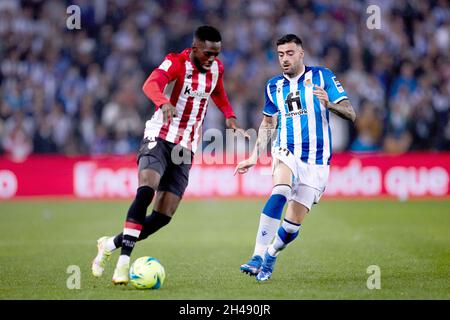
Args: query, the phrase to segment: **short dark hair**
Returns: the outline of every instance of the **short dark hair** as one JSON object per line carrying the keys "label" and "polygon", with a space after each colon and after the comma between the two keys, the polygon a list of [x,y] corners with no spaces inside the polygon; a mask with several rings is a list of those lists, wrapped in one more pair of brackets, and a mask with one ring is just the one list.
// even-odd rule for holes
{"label": "short dark hair", "polygon": [[277,43],[276,41],[277,46],[284,44],[293,42],[303,47],[303,45],[302,41],[297,35],[293,34],[286,34],[277,40]]}
{"label": "short dark hair", "polygon": [[203,42],[206,41],[218,42],[222,41],[222,38],[220,32],[215,28],[211,26],[204,25],[197,28],[194,33],[194,38],[195,38]]}

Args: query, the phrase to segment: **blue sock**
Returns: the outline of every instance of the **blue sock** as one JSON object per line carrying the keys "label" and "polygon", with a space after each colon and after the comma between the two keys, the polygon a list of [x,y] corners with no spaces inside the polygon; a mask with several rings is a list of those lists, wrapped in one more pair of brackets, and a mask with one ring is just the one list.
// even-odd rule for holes
{"label": "blue sock", "polygon": [[273,239],[280,224],[280,221],[284,207],[291,192],[291,187],[288,185],[281,184],[274,186],[271,195],[264,207],[261,214],[259,227],[257,232],[255,248],[253,255],[258,255],[262,257]]}
{"label": "blue sock", "polygon": [[280,220],[283,210],[285,204],[291,192],[291,187],[288,185],[280,184],[273,187],[272,193],[270,197],[263,208],[262,213],[272,218]]}
{"label": "blue sock", "polygon": [[282,250],[298,236],[301,224],[297,224],[285,219],[280,227],[279,227],[276,238],[273,244],[268,248],[268,252],[271,256],[275,256]]}

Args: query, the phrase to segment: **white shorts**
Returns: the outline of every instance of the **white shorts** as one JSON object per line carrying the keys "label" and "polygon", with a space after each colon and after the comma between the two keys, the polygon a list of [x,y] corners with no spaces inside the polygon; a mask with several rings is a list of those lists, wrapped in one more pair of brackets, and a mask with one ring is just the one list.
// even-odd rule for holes
{"label": "white shorts", "polygon": [[303,162],[299,157],[295,157],[288,149],[272,148],[273,166],[273,171],[280,160],[291,169],[293,174],[292,191],[291,196],[289,200],[295,201],[305,206],[310,210],[313,204],[318,203],[325,190],[329,174],[329,165],[322,165],[310,164]]}

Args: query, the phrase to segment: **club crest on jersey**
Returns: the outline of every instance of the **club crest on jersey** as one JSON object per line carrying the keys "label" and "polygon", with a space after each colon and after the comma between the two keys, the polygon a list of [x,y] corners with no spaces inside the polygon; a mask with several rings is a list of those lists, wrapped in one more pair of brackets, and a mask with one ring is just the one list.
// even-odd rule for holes
{"label": "club crest on jersey", "polygon": [[311,79],[309,78],[307,79],[305,79],[304,82],[304,86],[308,88],[314,87],[313,86],[313,84]]}
{"label": "club crest on jersey", "polygon": [[209,94],[208,93],[195,90],[196,91],[192,90],[192,87],[188,85],[187,84],[184,91],[184,95],[187,95],[193,97],[204,98],[208,98],[209,96]]}

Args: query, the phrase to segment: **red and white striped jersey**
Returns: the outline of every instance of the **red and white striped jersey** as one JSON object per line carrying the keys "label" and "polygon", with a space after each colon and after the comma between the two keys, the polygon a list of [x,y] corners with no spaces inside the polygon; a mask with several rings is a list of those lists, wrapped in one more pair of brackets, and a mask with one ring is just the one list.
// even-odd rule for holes
{"label": "red and white striped jersey", "polygon": [[[210,70],[204,73],[200,72],[191,61],[189,55],[192,49],[186,49],[179,54],[173,53],[168,54],[160,66],[153,71],[144,84],[143,91],[156,105],[156,110],[152,118],[146,122],[144,138],[158,137],[167,141],[178,144],[195,152],[197,147],[207,109],[208,102],[210,97],[227,118],[235,116],[223,86],[223,65],[219,59],[215,59]],[[177,116],[168,124],[163,124],[163,114],[160,108],[163,104],[170,102],[176,109]]]}

